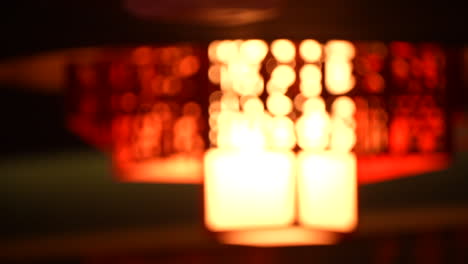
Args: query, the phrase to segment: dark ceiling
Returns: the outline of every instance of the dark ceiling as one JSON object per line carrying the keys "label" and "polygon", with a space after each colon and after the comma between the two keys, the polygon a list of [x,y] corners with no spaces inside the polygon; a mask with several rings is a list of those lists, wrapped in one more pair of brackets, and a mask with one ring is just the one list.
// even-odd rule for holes
{"label": "dark ceiling", "polygon": [[454,0],[444,1],[363,0],[345,1],[336,0],[318,1],[296,0],[285,1],[279,12],[279,16],[271,20],[249,25],[225,27],[221,23],[210,26],[195,25],[191,23],[177,24],[142,20],[129,14],[123,7],[122,1],[110,0],[96,1],[92,0],[70,1],[49,0],[47,1],[4,1],[0,9],[0,32],[2,32],[2,41],[0,45],[0,58],[33,53],[37,51],[74,47],[105,45],[121,45],[148,42],[189,41],[222,38],[232,38],[259,37],[263,38],[286,37],[312,37],[320,39],[341,38],[356,40],[434,40],[447,42],[466,43],[468,39],[466,9],[462,7],[463,1]]}

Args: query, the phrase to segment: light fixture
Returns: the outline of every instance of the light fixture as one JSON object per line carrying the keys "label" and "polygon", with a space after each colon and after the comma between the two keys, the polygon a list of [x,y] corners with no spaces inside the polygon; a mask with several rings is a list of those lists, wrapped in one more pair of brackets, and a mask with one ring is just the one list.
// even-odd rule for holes
{"label": "light fixture", "polygon": [[342,233],[351,232],[357,225],[357,184],[373,182],[440,169],[447,167],[449,146],[446,95],[446,57],[443,47],[433,44],[365,42],[355,43],[342,40],[319,41],[311,39],[296,41],[278,39],[268,42],[258,39],[243,40],[217,40],[205,45],[182,44],[156,47],[144,46],[133,49],[121,49],[108,59],[89,65],[71,65],[70,70],[70,125],[78,133],[110,152],[117,177],[126,181],[178,183],[204,183],[205,225],[225,243],[267,246],[335,243]]}

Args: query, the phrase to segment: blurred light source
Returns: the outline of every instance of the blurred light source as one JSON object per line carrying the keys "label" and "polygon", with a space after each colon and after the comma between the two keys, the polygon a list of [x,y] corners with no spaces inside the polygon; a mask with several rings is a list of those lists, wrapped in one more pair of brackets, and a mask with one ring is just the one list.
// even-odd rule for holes
{"label": "blurred light source", "polygon": [[[280,245],[327,244],[336,242],[340,235],[351,231],[357,226],[357,182],[371,182],[440,169],[447,164],[446,154],[449,150],[446,116],[445,57],[441,47],[392,42],[389,48],[379,42],[354,44],[348,41],[332,40],[322,44],[315,40],[293,41],[282,38],[269,43],[263,40],[218,40],[206,45],[174,45],[166,47],[145,46],[121,51],[107,61],[70,66],[70,123],[82,135],[107,139],[106,149],[111,153],[116,173],[121,180],[145,182],[198,183],[205,181],[205,224],[225,243],[269,246]],[[392,166],[391,161],[397,161],[400,166]]]}
{"label": "blurred light source", "polygon": [[[272,71],[266,90],[266,110],[258,94],[252,93],[247,94],[240,90],[219,88],[211,93],[217,94],[220,89],[224,93],[242,98],[248,95],[241,110],[221,110],[221,114],[236,113],[236,119],[220,120],[210,128],[218,134],[218,140],[211,142],[211,148],[205,156],[205,223],[209,229],[220,234],[220,239],[226,243],[263,246],[284,245],[327,244],[336,242],[339,233],[351,232],[357,224],[356,171],[356,159],[351,149],[355,141],[340,134],[334,142],[343,143],[346,147],[329,145],[333,130],[341,133],[341,128],[333,127],[324,100],[320,97],[322,74],[320,66],[316,64],[305,64],[299,69],[302,97],[302,115],[294,118],[298,114],[294,109],[289,90],[296,84],[296,44],[289,40],[281,39],[271,42],[271,55],[278,63]],[[309,40],[302,43],[301,55],[309,61],[317,62],[321,56],[321,46],[317,41]],[[353,110],[344,96],[337,101],[333,115],[353,120]],[[251,77],[250,69],[231,71],[229,79],[233,88]],[[235,65],[246,65],[253,60],[246,58],[234,60],[211,60],[212,65],[229,68]],[[333,54],[334,61],[347,61],[348,57],[343,58],[340,54]],[[258,57],[264,58],[268,56],[263,49],[257,49]],[[256,61],[255,71],[260,72],[262,61]],[[355,127],[343,127],[353,135]],[[353,87],[347,87],[346,92],[335,91],[335,94],[345,93]],[[252,42],[246,40],[239,47]],[[296,144],[303,150],[296,151]],[[223,52],[236,53],[227,49]],[[226,56],[218,53],[218,57]]]}

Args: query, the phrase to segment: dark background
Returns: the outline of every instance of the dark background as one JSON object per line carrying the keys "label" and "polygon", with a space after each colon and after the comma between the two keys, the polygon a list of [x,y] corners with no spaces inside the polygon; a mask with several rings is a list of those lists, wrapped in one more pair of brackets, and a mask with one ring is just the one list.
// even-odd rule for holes
{"label": "dark background", "polygon": [[[341,245],[330,247],[310,247],[291,249],[257,249],[217,246],[202,229],[200,207],[201,188],[196,185],[120,184],[112,180],[105,155],[84,144],[66,129],[63,97],[61,93],[46,93],[37,87],[26,87],[3,83],[0,87],[0,259],[30,263],[130,263],[227,263],[232,262],[273,263],[304,262],[333,263],[352,262],[361,263],[463,263],[467,260],[468,186],[467,152],[455,152],[453,166],[446,171],[360,187],[360,225],[358,231]],[[252,25],[233,27],[182,25],[140,20],[125,12],[118,1],[54,1],[7,1],[0,7],[0,59],[12,59],[58,49],[109,45],[120,46],[148,43],[164,43],[176,41],[207,41],[213,39],[251,37],[264,38],[285,37],[298,38],[311,37],[322,39],[435,41],[444,43],[461,53],[468,40],[466,9],[461,7],[462,1],[433,2],[429,1],[289,1],[279,18]],[[466,87],[460,82],[452,107],[459,112],[466,108],[468,95]]]}

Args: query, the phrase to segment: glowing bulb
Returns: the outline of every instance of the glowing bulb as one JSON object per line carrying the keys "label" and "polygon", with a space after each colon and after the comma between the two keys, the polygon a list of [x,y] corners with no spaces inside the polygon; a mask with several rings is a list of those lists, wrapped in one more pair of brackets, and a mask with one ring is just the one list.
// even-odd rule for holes
{"label": "glowing bulb", "polygon": [[259,113],[263,113],[264,109],[264,107],[263,103],[260,99],[256,97],[253,97],[248,99],[243,103],[243,107],[244,113],[251,114]]}
{"label": "glowing bulb", "polygon": [[273,55],[276,59],[277,60],[282,63],[287,63],[293,61],[295,57],[295,47],[292,41],[285,39],[280,39],[273,41],[271,45],[271,50]]}
{"label": "glowing bulb", "polygon": [[235,58],[238,57],[238,46],[236,42],[234,41],[224,40],[219,43],[216,48],[216,58],[220,61],[224,63],[228,63]]}
{"label": "glowing bulb", "polygon": [[322,48],[320,43],[315,40],[308,39],[301,42],[300,46],[299,51],[302,58],[307,62],[314,62],[319,61],[322,55]]}
{"label": "glowing bulb", "polygon": [[339,60],[332,60],[326,62],[325,67],[325,82],[327,89],[330,93],[335,95],[339,94],[343,94],[349,92],[353,88],[355,84],[355,80],[352,74],[352,66],[350,62]]}
{"label": "glowing bulb", "polygon": [[334,124],[331,134],[330,143],[330,149],[333,151],[341,152],[343,153],[350,152],[354,146],[356,142],[356,135],[354,130],[344,125],[338,125],[338,127],[335,121]]}
{"label": "glowing bulb", "polygon": [[300,71],[300,77],[301,81],[306,82],[311,82],[313,83],[320,82],[322,78],[322,76],[320,68],[316,65],[311,64],[307,64],[303,66]]}
{"label": "glowing bulb", "polygon": [[343,60],[349,60],[355,57],[355,50],[354,46],[351,42],[342,40],[332,40],[328,42],[327,42],[325,46],[325,50],[326,54],[328,60],[332,58],[339,58]]}
{"label": "glowing bulb", "polygon": [[277,92],[282,93],[286,93],[288,89],[288,86],[282,86],[273,80],[270,79],[266,85],[267,92],[270,94]]}
{"label": "glowing bulb", "polygon": [[288,114],[292,111],[293,105],[291,99],[287,96],[283,94],[279,93],[273,93],[268,97],[267,102],[267,107],[268,109],[273,115],[278,116],[284,116]]}
{"label": "glowing bulb", "polygon": [[294,123],[290,118],[286,117],[274,117],[269,120],[267,135],[267,145],[274,149],[282,150],[291,149],[295,146],[296,142],[295,134],[294,129]]}
{"label": "glowing bulb", "polygon": [[301,82],[299,87],[302,94],[306,97],[315,97],[320,95],[322,90],[322,86],[320,82],[315,82],[317,83],[311,82]]}
{"label": "glowing bulb", "polygon": [[211,62],[217,62],[218,60],[217,52],[218,46],[219,45],[221,41],[216,40],[216,41],[211,42],[208,47],[208,55]]}
{"label": "glowing bulb", "polygon": [[211,65],[208,71],[208,77],[211,83],[215,84],[219,84],[220,83],[221,75],[221,70],[219,65]]}
{"label": "glowing bulb", "polygon": [[205,223],[210,230],[217,231],[225,231],[252,227],[277,227],[291,224],[294,220],[294,162],[295,158],[293,153],[285,151],[281,152],[266,151],[262,150],[254,151],[218,149],[212,149],[207,152],[204,159],[205,171]]}
{"label": "glowing bulb", "polygon": [[320,152],[322,153],[304,151],[299,154],[298,159],[298,189],[300,203],[299,204],[299,220],[303,225],[317,228],[321,228],[338,232],[348,232],[354,230],[357,224],[357,172],[356,157],[351,153]]}
{"label": "glowing bulb", "polygon": [[209,101],[210,103],[212,102],[219,101],[221,98],[223,94],[223,92],[219,91],[215,91],[211,93],[209,97]]}
{"label": "glowing bulb", "polygon": [[296,75],[294,70],[291,66],[285,65],[279,65],[272,72],[270,81],[277,85],[281,87],[288,87],[295,83]]}
{"label": "glowing bulb", "polygon": [[326,106],[324,100],[320,97],[314,97],[305,101],[302,108],[304,113],[319,112],[325,112],[326,108]]}
{"label": "glowing bulb", "polygon": [[316,110],[318,111],[314,111],[306,113],[297,121],[296,128],[298,139],[298,143],[300,147],[306,150],[310,150],[319,151],[324,150],[328,145],[329,141],[330,119],[327,113],[324,111]]}
{"label": "glowing bulb", "polygon": [[356,110],[356,106],[353,100],[349,97],[345,96],[341,96],[334,101],[331,108],[332,108],[332,115],[337,116],[344,118],[351,118],[354,114]]}
{"label": "glowing bulb", "polygon": [[239,98],[235,94],[229,93],[225,93],[221,98],[221,110],[239,111]]}
{"label": "glowing bulb", "polygon": [[244,42],[240,45],[240,53],[241,57],[245,59],[250,63],[256,63],[256,64],[260,63],[264,59],[268,52],[268,46],[265,41],[261,40],[251,39],[253,40],[248,40]]}

